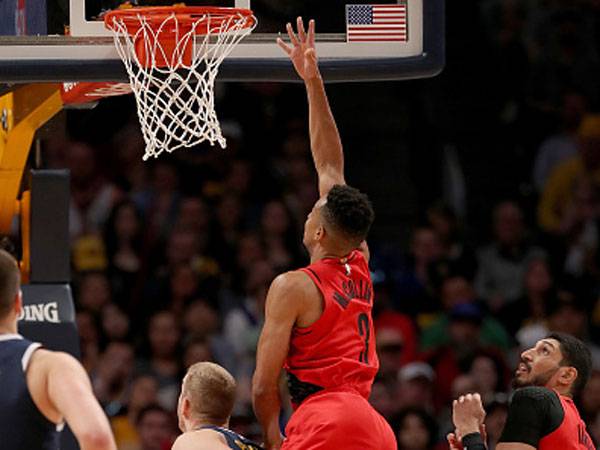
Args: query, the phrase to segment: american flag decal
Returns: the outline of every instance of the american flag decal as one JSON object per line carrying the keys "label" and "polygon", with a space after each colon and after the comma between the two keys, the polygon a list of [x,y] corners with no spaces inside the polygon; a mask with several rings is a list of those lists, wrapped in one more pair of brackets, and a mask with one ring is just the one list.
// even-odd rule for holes
{"label": "american flag decal", "polygon": [[408,42],[408,22],[407,1],[396,4],[374,5],[364,5],[360,4],[346,5],[347,42],[389,42],[391,41]]}

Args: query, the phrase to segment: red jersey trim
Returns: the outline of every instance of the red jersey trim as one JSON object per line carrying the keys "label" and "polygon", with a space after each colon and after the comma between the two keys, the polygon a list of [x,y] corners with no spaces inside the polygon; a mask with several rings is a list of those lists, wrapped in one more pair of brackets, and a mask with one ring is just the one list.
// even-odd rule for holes
{"label": "red jersey trim", "polygon": [[334,302],[325,295],[321,282],[317,274],[310,267],[300,268],[299,270],[309,276],[319,291],[323,304],[323,310],[320,317],[312,324],[306,327],[302,327],[294,326],[293,331],[292,329],[293,334],[302,335],[307,335],[315,331],[319,331],[323,328],[322,323],[326,323],[327,316]]}

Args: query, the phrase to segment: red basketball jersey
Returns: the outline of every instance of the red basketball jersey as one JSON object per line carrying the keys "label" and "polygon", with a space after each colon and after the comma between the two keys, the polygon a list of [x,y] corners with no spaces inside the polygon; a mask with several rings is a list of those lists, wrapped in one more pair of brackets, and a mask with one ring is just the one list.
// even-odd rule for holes
{"label": "red basketball jersey", "polygon": [[374,329],[372,320],[373,290],[367,261],[360,251],[354,250],[344,261],[337,258],[325,258],[300,270],[306,273],[320,290],[324,300],[324,309],[320,318],[308,328],[294,328],[290,342],[290,347],[285,367],[289,373],[303,383],[310,383],[322,388],[346,388],[356,391],[365,398],[369,397],[373,381],[379,366],[375,345]]}
{"label": "red basketball jersey", "polygon": [[561,395],[556,392],[561,402],[564,412],[564,417],[560,426],[551,433],[540,440],[539,446],[539,450],[595,450],[596,448],[591,438],[587,432],[585,424],[581,418],[575,405],[572,399]]}

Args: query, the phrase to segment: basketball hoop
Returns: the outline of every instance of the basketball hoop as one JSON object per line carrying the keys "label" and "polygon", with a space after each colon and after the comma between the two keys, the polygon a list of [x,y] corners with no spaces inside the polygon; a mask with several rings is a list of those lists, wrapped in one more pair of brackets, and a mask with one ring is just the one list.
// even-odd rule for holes
{"label": "basketball hoop", "polygon": [[132,8],[110,11],[104,17],[105,26],[113,32],[115,45],[125,65],[136,100],[141,128],[146,144],[146,150],[143,158],[156,157],[164,151],[171,152],[182,147],[190,147],[207,140],[213,146],[217,141],[223,149],[226,143],[222,135],[214,107],[214,83],[220,65],[238,43],[255,28],[257,21],[251,10],[238,8],[173,6]]}

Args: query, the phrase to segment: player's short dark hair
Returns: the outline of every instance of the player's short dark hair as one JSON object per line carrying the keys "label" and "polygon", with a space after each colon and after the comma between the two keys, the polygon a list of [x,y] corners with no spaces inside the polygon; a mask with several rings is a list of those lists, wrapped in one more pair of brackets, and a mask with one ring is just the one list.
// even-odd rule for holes
{"label": "player's short dark hair", "polygon": [[591,375],[592,367],[592,359],[591,352],[587,346],[580,340],[570,335],[563,333],[554,332],[548,335],[546,339],[553,339],[559,342],[563,359],[560,365],[573,367],[577,369],[578,374],[572,388],[572,392],[573,396],[578,396],[585,386]]}
{"label": "player's short dark hair", "polygon": [[360,244],[367,236],[374,219],[374,213],[373,208],[366,194],[362,193],[358,189],[345,185],[334,185],[327,195],[327,201],[323,208],[323,216],[326,222],[354,244]]}
{"label": "player's short dark hair", "polygon": [[16,259],[11,254],[4,250],[0,249],[0,318],[5,317],[14,306],[14,302],[19,290],[20,282],[20,271]]}

